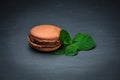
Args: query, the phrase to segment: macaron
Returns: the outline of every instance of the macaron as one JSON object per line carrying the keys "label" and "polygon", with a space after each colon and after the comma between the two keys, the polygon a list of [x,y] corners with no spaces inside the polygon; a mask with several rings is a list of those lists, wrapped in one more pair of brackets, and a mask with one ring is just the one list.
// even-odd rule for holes
{"label": "macaron", "polygon": [[35,26],[32,28],[31,28],[29,33],[27,37],[28,42],[30,45],[31,46],[35,49],[41,51],[49,52],[50,51],[54,51],[58,49],[61,45],[60,38],[59,40],[61,28],[57,26],[53,25],[43,24],[44,25],[39,25]]}

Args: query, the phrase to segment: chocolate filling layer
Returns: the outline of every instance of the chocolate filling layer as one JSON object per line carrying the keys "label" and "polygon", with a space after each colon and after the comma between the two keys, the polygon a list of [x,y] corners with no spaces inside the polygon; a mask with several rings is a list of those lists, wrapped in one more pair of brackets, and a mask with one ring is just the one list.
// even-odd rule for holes
{"label": "chocolate filling layer", "polygon": [[40,45],[42,47],[49,47],[47,48],[51,47],[55,47],[59,45],[60,45],[60,40],[56,40],[55,42],[41,42],[36,40],[29,36],[30,41],[34,43],[35,44]]}

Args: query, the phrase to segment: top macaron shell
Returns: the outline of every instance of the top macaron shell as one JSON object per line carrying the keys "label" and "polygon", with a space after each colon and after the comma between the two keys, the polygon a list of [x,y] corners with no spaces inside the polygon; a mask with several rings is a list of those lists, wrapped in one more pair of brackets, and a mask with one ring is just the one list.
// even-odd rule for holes
{"label": "top macaron shell", "polygon": [[60,32],[61,28],[58,27],[53,25],[40,25],[33,27],[30,31],[30,35],[31,35],[37,38],[44,39],[42,40],[46,39],[51,40],[49,39],[53,40],[52,39],[56,40],[54,39],[59,39]]}

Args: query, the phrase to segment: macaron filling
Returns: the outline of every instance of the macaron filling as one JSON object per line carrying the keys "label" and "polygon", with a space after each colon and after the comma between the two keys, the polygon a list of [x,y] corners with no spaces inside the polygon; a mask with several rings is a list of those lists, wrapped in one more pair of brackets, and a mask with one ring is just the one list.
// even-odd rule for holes
{"label": "macaron filling", "polygon": [[31,43],[41,46],[39,47],[51,48],[61,45],[60,40],[56,40],[53,42],[52,40],[52,42],[48,40],[49,41],[44,41],[40,40],[42,41],[39,40],[39,41],[30,36],[28,37],[30,41],[31,42],[33,42]]}

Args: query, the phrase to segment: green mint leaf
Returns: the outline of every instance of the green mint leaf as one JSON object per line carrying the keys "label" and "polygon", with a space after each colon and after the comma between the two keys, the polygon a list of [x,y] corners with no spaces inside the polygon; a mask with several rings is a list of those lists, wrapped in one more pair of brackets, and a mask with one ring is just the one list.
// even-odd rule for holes
{"label": "green mint leaf", "polygon": [[67,45],[71,43],[71,38],[69,34],[66,30],[61,30],[60,33],[60,40],[62,43],[63,44]]}
{"label": "green mint leaf", "polygon": [[62,47],[52,53],[58,55],[66,53],[65,52],[65,47],[62,46]]}
{"label": "green mint leaf", "polygon": [[71,44],[67,46],[66,45],[65,51],[65,55],[69,56],[73,56],[77,55],[77,51],[78,47],[76,44],[75,42],[75,44],[73,43]]}
{"label": "green mint leaf", "polygon": [[76,36],[75,34],[75,36],[72,41],[72,42],[77,44],[78,46],[78,50],[85,51],[89,50],[95,47],[95,43],[92,37],[87,34],[78,33]]}

